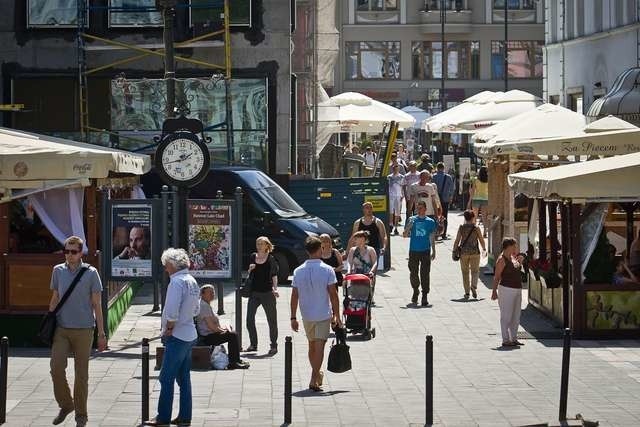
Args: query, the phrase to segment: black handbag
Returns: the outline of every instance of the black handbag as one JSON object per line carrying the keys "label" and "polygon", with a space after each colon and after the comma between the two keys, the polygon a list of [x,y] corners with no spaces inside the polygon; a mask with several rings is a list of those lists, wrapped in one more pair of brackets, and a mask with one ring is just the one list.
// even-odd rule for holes
{"label": "black handbag", "polygon": [[54,336],[57,325],[57,320],[56,316],[59,311],[67,300],[84,273],[88,270],[88,267],[82,267],[75,277],[67,290],[56,306],[54,310],[47,313],[42,320],[38,331],[37,336],[46,346],[51,346],[53,341]]}
{"label": "black handbag", "polygon": [[[249,272],[247,277],[240,288],[240,293],[241,297],[246,298],[250,298],[252,291],[253,279],[254,275],[253,270]],[[256,256],[254,252],[250,257],[250,264],[255,264]]]}
{"label": "black handbag", "polygon": [[328,358],[327,367],[328,371],[336,373],[342,373],[351,370],[352,366],[351,359],[349,351],[349,347],[346,343],[346,328],[337,328],[335,331],[336,340],[334,345],[332,345]]}

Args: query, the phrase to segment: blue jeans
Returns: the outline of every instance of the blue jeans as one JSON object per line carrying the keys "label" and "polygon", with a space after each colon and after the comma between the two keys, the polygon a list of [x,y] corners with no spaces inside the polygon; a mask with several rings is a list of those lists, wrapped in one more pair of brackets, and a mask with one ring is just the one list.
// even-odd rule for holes
{"label": "blue jeans", "polygon": [[174,382],[177,382],[180,389],[180,401],[178,418],[181,420],[191,420],[192,416],[192,396],[190,376],[192,348],[196,341],[195,340],[190,342],[181,340],[172,336],[166,336],[162,338],[165,350],[159,378],[161,389],[158,404],[158,414],[156,420],[169,423],[171,419],[174,389]]}

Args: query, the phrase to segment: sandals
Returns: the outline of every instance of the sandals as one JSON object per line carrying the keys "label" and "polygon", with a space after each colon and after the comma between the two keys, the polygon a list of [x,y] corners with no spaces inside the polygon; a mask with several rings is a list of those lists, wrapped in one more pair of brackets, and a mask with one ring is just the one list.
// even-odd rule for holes
{"label": "sandals", "polygon": [[324,390],[317,384],[309,384],[309,389],[315,392],[321,392]]}
{"label": "sandals", "polygon": [[317,383],[318,387],[321,387],[323,385],[324,373],[325,372],[321,371],[319,373],[319,378]]}

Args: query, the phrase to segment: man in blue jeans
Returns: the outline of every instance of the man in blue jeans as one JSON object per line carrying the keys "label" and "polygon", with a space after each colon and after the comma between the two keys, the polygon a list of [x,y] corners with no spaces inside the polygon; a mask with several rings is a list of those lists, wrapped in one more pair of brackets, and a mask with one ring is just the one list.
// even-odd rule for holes
{"label": "man in blue jeans", "polygon": [[437,228],[436,222],[431,218],[426,215],[426,202],[420,199],[417,203],[417,215],[411,217],[405,227],[403,237],[410,237],[410,246],[408,266],[410,273],[410,281],[413,289],[413,293],[410,305],[416,306],[421,287],[422,291],[422,295],[421,306],[429,306],[428,295],[430,288],[430,266],[436,255],[435,244],[435,232]]}
{"label": "man in blue jeans", "polygon": [[[161,320],[162,338],[165,350],[159,378],[161,389],[158,404],[157,417],[145,424],[155,426],[169,426],[173,424],[180,426],[190,426],[192,415],[192,397],[190,376],[192,348],[198,338],[193,318],[199,314],[200,306],[199,296],[200,292],[197,282],[189,273],[190,260],[185,250],[170,248],[162,252],[161,261],[170,278]],[[174,389],[175,381],[180,386],[180,399],[179,412],[177,418],[171,420]]]}

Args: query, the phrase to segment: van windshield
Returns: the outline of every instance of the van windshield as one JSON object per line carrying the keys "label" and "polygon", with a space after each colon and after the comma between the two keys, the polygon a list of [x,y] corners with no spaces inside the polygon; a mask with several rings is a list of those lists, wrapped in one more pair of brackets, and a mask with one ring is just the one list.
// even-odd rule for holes
{"label": "van windshield", "polygon": [[238,175],[242,176],[243,180],[261,196],[270,209],[279,216],[288,218],[295,217],[301,217],[307,215],[303,208],[292,198],[275,182],[265,174],[260,171],[253,170],[237,171]]}
{"label": "van windshield", "polygon": [[305,216],[307,214],[302,207],[301,207],[279,186],[275,185],[275,186],[259,188],[254,190],[261,195],[272,210],[280,216],[288,218]]}

